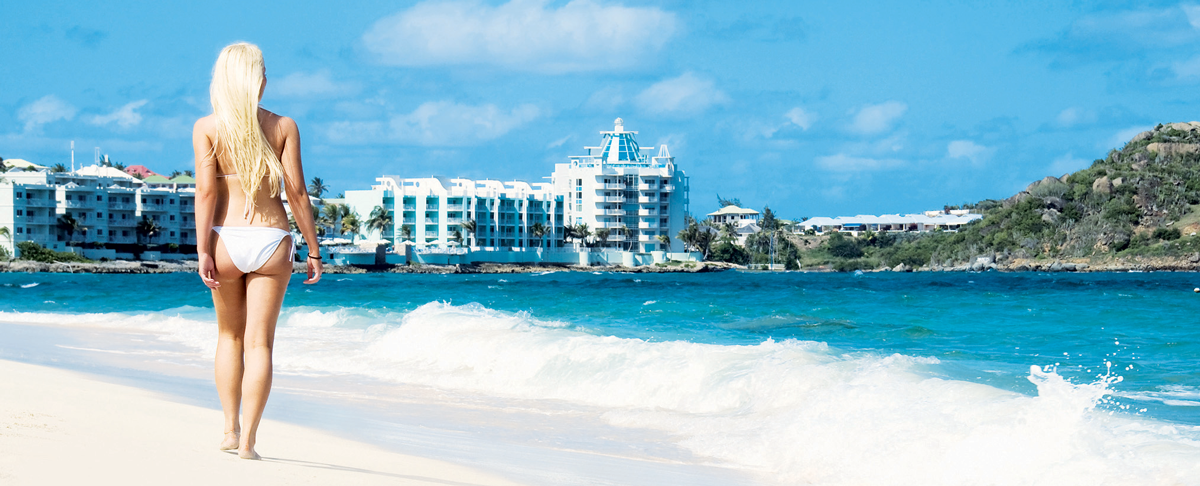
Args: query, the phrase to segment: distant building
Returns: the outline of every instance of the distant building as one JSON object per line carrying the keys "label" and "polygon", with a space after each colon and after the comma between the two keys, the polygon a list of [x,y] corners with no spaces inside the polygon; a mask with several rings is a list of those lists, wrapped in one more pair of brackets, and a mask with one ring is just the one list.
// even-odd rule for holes
{"label": "distant building", "polygon": [[862,231],[885,232],[924,232],[937,230],[956,231],[966,224],[981,219],[983,215],[970,213],[965,210],[948,212],[938,211],[929,211],[921,214],[891,215],[863,215],[843,217],[814,217],[799,223],[795,227],[798,232],[811,229],[818,233],[833,231],[857,233]]}
{"label": "distant building", "polygon": [[[401,178],[397,176],[384,176],[376,179],[378,183],[369,190],[345,191],[345,202],[363,223],[362,233],[373,239],[384,240],[397,245],[407,240],[419,248],[462,245],[467,246],[512,249],[560,247],[564,236],[562,197],[554,194],[548,183],[507,182],[438,177],[420,178]],[[380,231],[366,229],[367,222],[376,207],[382,207],[392,218],[393,224]],[[546,232],[540,237],[534,237],[530,229],[540,223]],[[463,225],[468,220],[475,221],[475,233],[466,230]],[[456,233],[462,237],[461,244],[454,239]]]}
{"label": "distant building", "polygon": [[[8,182],[0,185],[0,226],[8,227],[14,237],[1,242],[11,253],[17,242],[32,241],[50,249],[65,250],[67,242],[79,242],[132,253],[138,241],[137,224],[144,217],[156,223],[160,230],[154,237],[142,238],[142,243],[153,245],[177,244],[187,253],[194,253],[195,238],[194,187],[169,187],[153,188],[132,177],[111,174],[94,165],[72,172],[55,173],[44,170],[11,171],[3,175]],[[72,234],[58,227],[58,217],[68,215],[79,223],[79,232]]]}
{"label": "distant building", "polygon": [[128,174],[143,179],[157,174],[146,167],[142,165],[134,165],[126,168],[125,171]]}
{"label": "distant building", "polygon": [[752,224],[757,224],[761,216],[759,212],[755,210],[746,208],[741,208],[735,205],[727,205],[716,211],[707,215],[712,222],[718,224],[733,223],[740,227]]}
{"label": "distant building", "polygon": [[[666,145],[662,145],[655,156],[647,156],[636,140],[637,131],[625,131],[622,119],[618,118],[612,131],[602,131],[603,139],[599,147],[585,147],[587,155],[571,156],[569,163],[557,164],[551,177],[554,193],[564,197],[566,222],[571,225],[586,224],[592,232],[602,228],[610,232],[604,247],[629,249],[640,252],[682,250],[683,244],[673,239],[683,227],[688,208],[688,177],[677,166]],[[670,237],[670,248],[665,247],[658,238],[661,234]]]}

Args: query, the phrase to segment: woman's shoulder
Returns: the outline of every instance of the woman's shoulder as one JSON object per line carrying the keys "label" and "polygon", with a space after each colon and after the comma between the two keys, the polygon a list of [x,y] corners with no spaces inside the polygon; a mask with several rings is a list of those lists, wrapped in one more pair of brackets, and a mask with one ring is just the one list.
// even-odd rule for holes
{"label": "woman's shoulder", "polygon": [[291,118],[286,116],[280,115],[260,107],[263,117],[262,119],[264,126],[269,125],[276,127],[282,131],[287,132],[296,131],[297,127],[296,122]]}
{"label": "woman's shoulder", "polygon": [[214,114],[210,114],[200,118],[196,121],[193,128],[197,130],[204,129],[207,131],[209,129],[215,128],[216,123],[216,119]]}

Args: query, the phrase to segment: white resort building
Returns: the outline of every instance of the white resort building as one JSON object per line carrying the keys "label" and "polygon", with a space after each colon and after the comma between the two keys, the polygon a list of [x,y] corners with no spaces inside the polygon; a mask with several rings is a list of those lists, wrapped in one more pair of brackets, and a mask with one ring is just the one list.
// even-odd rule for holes
{"label": "white resort building", "polygon": [[[154,236],[141,238],[140,244],[195,246],[194,185],[176,183],[154,188],[118,170],[95,166],[88,167],[72,172],[52,172],[35,166],[0,174],[6,181],[0,185],[0,226],[9,228],[12,238],[0,238],[0,244],[13,253],[17,242],[30,241],[58,251],[66,250],[69,242],[83,243],[85,253],[97,258],[133,252],[138,241],[137,224],[144,217],[154,222],[160,230]],[[75,232],[59,229],[59,216],[69,216],[78,224]],[[182,253],[195,253],[184,248]]]}
{"label": "white resort building", "polygon": [[[588,154],[570,157],[569,163],[557,164],[551,177],[554,193],[563,196],[567,225],[586,224],[593,233],[600,228],[609,231],[604,247],[640,252],[683,250],[682,243],[675,241],[673,236],[683,229],[685,216],[688,212],[688,180],[686,174],[678,168],[666,145],[662,145],[654,156],[646,154],[636,141],[637,132],[625,130],[622,119],[618,118],[612,131],[602,131],[603,141],[598,147],[585,147]],[[664,245],[659,238],[660,234],[670,238],[670,246]]]}
{"label": "white resort building", "polygon": [[891,215],[863,215],[844,217],[814,217],[797,224],[796,231],[801,232],[811,229],[819,234],[830,231],[850,232],[856,235],[861,231],[886,232],[925,232],[938,230],[949,231],[956,231],[964,225],[983,218],[981,214],[970,213],[966,210],[953,210],[949,211],[927,211],[921,214]]}
{"label": "white resort building", "polygon": [[[563,238],[563,216],[562,197],[554,194],[548,183],[505,182],[486,180],[453,179],[442,177],[416,178],[401,178],[397,176],[385,176],[375,179],[378,183],[369,190],[345,191],[345,202],[363,223],[363,232],[370,238],[397,244],[408,241],[418,248],[459,246],[514,249],[559,247]],[[380,232],[366,229],[366,223],[375,207],[383,207],[394,223]],[[469,220],[475,222],[475,232],[469,232],[463,225]],[[538,224],[543,230],[542,235],[534,234]]]}

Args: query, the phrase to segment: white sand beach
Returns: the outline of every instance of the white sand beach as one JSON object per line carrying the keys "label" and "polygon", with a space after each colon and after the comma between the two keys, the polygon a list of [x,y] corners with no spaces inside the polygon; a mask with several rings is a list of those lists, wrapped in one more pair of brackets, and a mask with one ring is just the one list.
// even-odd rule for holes
{"label": "white sand beach", "polygon": [[217,450],[222,420],[221,411],[173,402],[154,392],[105,382],[78,372],[0,360],[0,485],[105,484],[322,484],[453,485],[457,486],[512,485],[516,483],[466,467],[433,459],[393,453],[378,447],[341,438],[312,429],[265,419],[260,428],[258,448],[263,461],[241,460],[234,454]]}

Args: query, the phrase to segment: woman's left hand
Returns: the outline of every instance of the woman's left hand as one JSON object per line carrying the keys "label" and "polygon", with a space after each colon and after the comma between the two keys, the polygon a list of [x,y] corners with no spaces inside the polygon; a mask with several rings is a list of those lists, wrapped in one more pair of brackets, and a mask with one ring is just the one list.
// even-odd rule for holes
{"label": "woman's left hand", "polygon": [[305,284],[316,284],[321,278],[323,270],[323,261],[312,258],[306,258],[307,262],[307,272],[308,278],[302,282]]}

